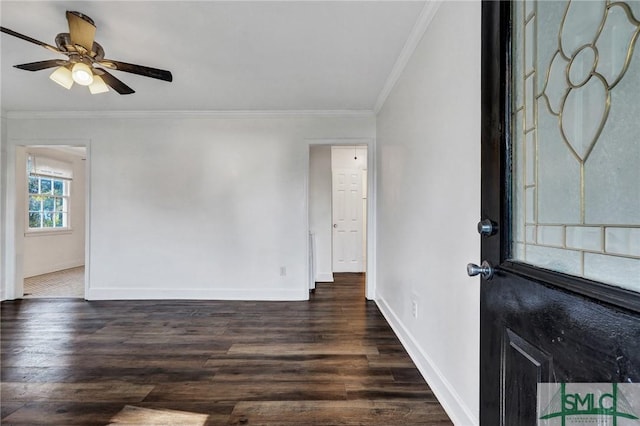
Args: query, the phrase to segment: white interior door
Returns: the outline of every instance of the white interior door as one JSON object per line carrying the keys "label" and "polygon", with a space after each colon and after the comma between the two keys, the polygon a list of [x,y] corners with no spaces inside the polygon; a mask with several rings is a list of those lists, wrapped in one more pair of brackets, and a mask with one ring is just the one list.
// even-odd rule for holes
{"label": "white interior door", "polygon": [[333,220],[333,272],[363,272],[363,241],[362,180],[362,173],[361,169],[336,168],[332,170],[333,194],[332,212]]}

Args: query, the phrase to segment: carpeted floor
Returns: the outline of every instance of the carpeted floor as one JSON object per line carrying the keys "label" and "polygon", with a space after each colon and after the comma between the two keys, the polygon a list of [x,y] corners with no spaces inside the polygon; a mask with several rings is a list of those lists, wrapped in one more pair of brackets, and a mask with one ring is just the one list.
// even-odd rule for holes
{"label": "carpeted floor", "polygon": [[24,298],[59,297],[65,297],[84,298],[84,278],[85,268],[82,266],[51,273],[27,278],[24,281]]}

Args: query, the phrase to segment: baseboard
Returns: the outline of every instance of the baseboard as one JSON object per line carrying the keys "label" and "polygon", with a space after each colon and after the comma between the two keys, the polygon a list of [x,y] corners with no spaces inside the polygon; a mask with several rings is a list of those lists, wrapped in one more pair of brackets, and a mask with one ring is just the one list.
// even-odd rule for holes
{"label": "baseboard", "polygon": [[85,258],[64,262],[51,265],[47,265],[34,270],[28,271],[24,271],[24,278],[27,278],[59,271],[63,270],[77,267],[84,266],[85,262]]}
{"label": "baseboard", "polygon": [[273,289],[269,290],[259,289],[198,289],[178,288],[174,289],[142,288],[91,288],[91,284],[85,295],[85,299],[90,300],[172,300],[231,300],[254,301],[304,301],[309,299],[309,292],[307,288],[291,290],[292,289]]}
{"label": "baseboard", "polygon": [[334,282],[334,280],[333,273],[317,273],[316,276],[316,282]]}
{"label": "baseboard", "polygon": [[438,400],[449,416],[455,425],[474,426],[479,425],[478,420],[468,407],[462,400],[459,395],[432,360],[417,343],[410,333],[404,326],[384,299],[377,298],[375,302],[397,336],[422,375],[425,379],[434,393]]}

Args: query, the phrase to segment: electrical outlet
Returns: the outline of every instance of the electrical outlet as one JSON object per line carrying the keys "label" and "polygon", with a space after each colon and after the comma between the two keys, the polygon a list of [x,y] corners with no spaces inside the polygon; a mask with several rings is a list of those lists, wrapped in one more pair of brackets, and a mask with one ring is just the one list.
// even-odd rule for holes
{"label": "electrical outlet", "polygon": [[412,300],[411,307],[412,316],[416,319],[418,318],[418,304],[417,300]]}
{"label": "electrical outlet", "polygon": [[287,271],[285,266],[281,266],[280,269],[280,276],[284,276],[283,277],[287,275]]}

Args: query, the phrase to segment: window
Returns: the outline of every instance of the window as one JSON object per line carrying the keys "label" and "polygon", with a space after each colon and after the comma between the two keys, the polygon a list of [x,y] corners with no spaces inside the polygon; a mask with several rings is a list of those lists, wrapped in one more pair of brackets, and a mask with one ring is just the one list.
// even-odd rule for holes
{"label": "window", "polygon": [[71,177],[70,165],[55,160],[29,156],[27,165],[28,183],[27,195],[28,203],[28,230],[48,229],[52,230],[69,228],[69,209]]}
{"label": "window", "polygon": [[68,228],[69,195],[69,189],[70,183],[66,181],[57,179],[34,176],[30,176],[28,185],[29,197],[29,229],[52,228]]}

